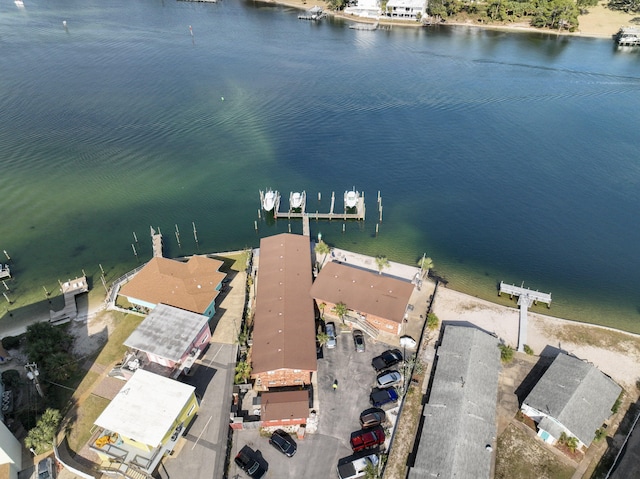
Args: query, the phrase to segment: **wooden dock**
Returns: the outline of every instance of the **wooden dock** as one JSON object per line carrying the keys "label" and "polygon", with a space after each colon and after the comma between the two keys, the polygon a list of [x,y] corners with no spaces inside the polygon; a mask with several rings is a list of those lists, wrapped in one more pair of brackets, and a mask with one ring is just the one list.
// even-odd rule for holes
{"label": "wooden dock", "polygon": [[162,257],[163,255],[162,235],[159,229],[157,234],[153,228],[154,227],[150,227],[152,242],[153,257]]}
{"label": "wooden dock", "polygon": [[76,319],[78,314],[77,312],[76,297],[79,294],[88,292],[89,290],[88,283],[85,275],[61,284],[61,290],[64,297],[65,305],[63,309],[59,311],[50,310],[50,321],[56,323],[61,322],[65,322]]}
{"label": "wooden dock", "polygon": [[550,306],[551,301],[551,294],[531,290],[522,286],[518,286],[507,284],[501,281],[500,285],[499,294],[505,293],[511,295],[509,297],[518,296],[519,316],[518,352],[523,352],[527,337],[528,319],[528,309],[531,305],[540,301]]}

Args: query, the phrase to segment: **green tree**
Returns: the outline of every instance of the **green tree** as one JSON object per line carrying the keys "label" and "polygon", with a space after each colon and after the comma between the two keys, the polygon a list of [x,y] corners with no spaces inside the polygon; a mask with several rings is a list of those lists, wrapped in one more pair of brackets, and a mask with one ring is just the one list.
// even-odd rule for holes
{"label": "green tree", "polygon": [[379,271],[380,276],[381,275],[384,268],[388,268],[390,265],[390,263],[386,256],[380,255],[375,257],[375,259],[377,267]]}
{"label": "green tree", "polygon": [[55,409],[47,408],[38,421],[35,427],[30,430],[29,431],[24,441],[26,447],[34,450],[36,454],[41,454],[52,449],[54,439],[62,417],[59,411]]}
{"label": "green tree", "polygon": [[612,10],[621,11],[628,13],[640,13],[640,0],[609,0],[607,7]]}
{"label": "green tree", "polygon": [[39,322],[28,326],[25,337],[26,344],[25,349],[30,362],[38,364],[40,372],[44,378],[55,382],[67,380],[78,368],[76,360],[70,352],[72,348],[74,338],[67,332],[67,325],[61,326],[54,326],[47,322]]}
{"label": "green tree", "polygon": [[337,315],[344,325],[344,319],[348,312],[348,308],[346,304],[342,302],[339,302],[332,308],[332,312]]}
{"label": "green tree", "polygon": [[503,363],[507,363],[511,361],[512,360],[514,355],[514,351],[512,347],[508,345],[501,343],[499,346],[501,353],[501,360]]}
{"label": "green tree", "polygon": [[318,255],[323,255],[322,265],[321,263],[320,268],[321,269],[324,264],[326,260],[327,254],[331,253],[330,252],[330,247],[322,240],[321,240],[315,245],[314,250],[317,256]]}
{"label": "green tree", "polygon": [[246,360],[242,360],[238,362],[235,368],[236,373],[234,379],[236,384],[244,383],[246,384],[251,375],[252,368],[250,363]]}
{"label": "green tree", "polygon": [[430,331],[436,330],[439,326],[440,322],[439,318],[433,313],[428,313],[427,318],[427,329]]}
{"label": "green tree", "polygon": [[318,343],[322,346],[326,345],[329,340],[329,336],[323,331],[321,332],[319,332],[316,337]]}
{"label": "green tree", "polygon": [[367,461],[364,472],[365,472],[364,478],[367,479],[378,479],[380,478],[379,471],[378,467],[369,461]]}
{"label": "green tree", "polygon": [[567,447],[571,452],[575,452],[578,446],[579,442],[577,438],[573,436],[572,436],[567,439],[566,443]]}
{"label": "green tree", "polygon": [[321,302],[318,306],[321,313],[321,319],[324,320],[324,314],[326,306],[326,304],[325,302]]}
{"label": "green tree", "polygon": [[343,10],[347,4],[347,0],[327,0],[327,6],[331,9],[336,11],[339,10]]}

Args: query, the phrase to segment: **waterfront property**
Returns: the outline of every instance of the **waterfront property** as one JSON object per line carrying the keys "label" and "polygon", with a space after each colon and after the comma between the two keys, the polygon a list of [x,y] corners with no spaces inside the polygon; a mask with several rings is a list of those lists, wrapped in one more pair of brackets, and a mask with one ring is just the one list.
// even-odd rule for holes
{"label": "waterfront property", "polygon": [[211,319],[215,312],[215,301],[222,287],[222,281],[227,275],[219,271],[222,261],[202,256],[194,255],[185,262],[161,257],[154,257],[134,276],[120,289],[119,295],[125,297],[130,303],[144,311],[154,309],[158,303],[162,303],[206,316]]}
{"label": "waterfront property", "polygon": [[621,387],[591,364],[574,357],[560,353],[524,401],[521,407],[522,413],[534,420],[537,425],[539,437],[549,444],[555,444],[563,433],[570,437],[576,437],[579,442],[578,447],[589,446],[595,437],[596,432],[611,415],[611,409],[622,391]]}
{"label": "waterfront property", "polygon": [[375,19],[379,17],[381,12],[380,4],[380,0],[357,0],[354,5],[347,6],[344,10],[344,13],[347,14],[365,18],[370,18]]}
{"label": "waterfront property", "polygon": [[386,5],[386,16],[393,18],[395,20],[406,20],[415,21],[425,16],[426,8],[426,4],[425,0],[389,0]]}
{"label": "waterfront property", "polygon": [[50,310],[50,321],[58,323],[77,319],[78,314],[76,300],[77,295],[88,292],[89,288],[86,276],[81,276],[61,284],[61,291],[63,294],[65,305],[63,309],[59,311]]}
{"label": "waterfront property", "polygon": [[503,293],[509,294],[511,297],[518,296],[519,314],[519,326],[518,345],[517,350],[522,353],[527,340],[528,318],[528,308],[539,301],[545,303],[550,307],[551,299],[551,293],[544,293],[526,288],[508,284],[501,281],[499,289],[499,296]]}
{"label": "waterfront property", "polygon": [[163,457],[172,452],[177,442],[194,419],[199,409],[199,405],[195,395],[195,387],[140,369],[134,374],[96,420],[95,425],[99,428],[90,440],[90,448],[95,451],[103,462],[100,467],[103,471],[117,470],[131,477],[137,477],[134,472],[152,474]]}
{"label": "waterfront property", "polygon": [[311,296],[316,300],[317,304],[325,303],[324,311],[329,312],[339,303],[345,304],[349,311],[349,319],[354,315],[354,320],[364,322],[377,330],[397,335],[401,333],[402,326],[414,285],[410,282],[338,262],[332,261],[323,266],[311,288]]}
{"label": "waterfront property", "polygon": [[498,378],[501,367],[498,339],[478,329],[458,326],[446,326],[437,354],[431,391],[423,411],[423,420],[418,432],[418,445],[414,463],[410,468],[408,479],[439,477],[448,478],[490,478],[493,458],[492,450],[495,446]]}
{"label": "waterfront property", "polygon": [[256,389],[265,390],[275,387],[308,385],[311,381],[311,375],[317,371],[315,314],[313,300],[309,294],[312,282],[310,241],[308,237],[290,234],[280,234],[261,239],[256,283],[255,316],[254,315],[252,345],[250,354],[252,370],[251,376],[255,381]]}
{"label": "waterfront property", "polygon": [[123,376],[128,379],[131,375],[131,371],[139,368],[146,369],[156,366],[153,370],[166,376],[176,378],[182,373],[188,373],[197,359],[208,345],[211,335],[207,316],[184,310],[163,304],[158,304],[132,333],[123,344],[131,349],[123,362],[121,369]]}

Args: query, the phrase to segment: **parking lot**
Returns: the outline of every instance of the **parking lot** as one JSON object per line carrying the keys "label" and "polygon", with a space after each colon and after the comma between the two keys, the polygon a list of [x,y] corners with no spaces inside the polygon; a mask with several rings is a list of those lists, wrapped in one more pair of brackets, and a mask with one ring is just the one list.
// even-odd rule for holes
{"label": "parking lot", "polygon": [[[371,365],[371,359],[390,347],[366,336],[366,352],[356,353],[351,332],[347,327],[341,334],[341,325],[336,321],[338,333],[336,349],[323,348],[323,357],[318,360],[318,371],[314,387],[314,396],[319,422],[318,431],[314,434],[308,434],[302,441],[295,438],[299,449],[294,457],[288,458],[271,446],[268,442],[268,436],[261,436],[259,430],[243,430],[234,432],[229,478],[238,479],[247,476],[234,464],[233,459],[239,450],[246,445],[259,452],[268,466],[267,478],[283,478],[304,477],[312,479],[325,479],[337,477],[336,468],[339,459],[352,454],[349,440],[352,432],[360,429],[359,416],[362,411],[370,407],[369,396],[371,389],[375,386],[376,374]],[[387,411],[387,415],[395,423],[394,409]],[[338,387],[334,392],[332,385],[336,379]]]}

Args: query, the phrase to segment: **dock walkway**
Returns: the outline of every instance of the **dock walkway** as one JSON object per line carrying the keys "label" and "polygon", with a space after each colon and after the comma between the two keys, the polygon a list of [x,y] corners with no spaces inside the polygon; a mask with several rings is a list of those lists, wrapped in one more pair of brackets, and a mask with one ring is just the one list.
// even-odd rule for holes
{"label": "dock walkway", "polygon": [[150,227],[152,242],[153,257],[163,257],[163,252],[162,235],[159,229],[157,234],[153,228],[154,227]]}
{"label": "dock walkway", "polygon": [[50,310],[50,322],[64,322],[77,319],[78,314],[76,300],[76,296],[79,294],[88,292],[89,290],[88,283],[85,275],[61,284],[61,289],[64,297],[65,305],[63,309],[59,311]]}
{"label": "dock walkway", "polygon": [[500,285],[499,294],[506,293],[512,297],[518,295],[519,318],[518,351],[523,353],[527,338],[528,318],[528,309],[533,304],[539,301],[550,305],[551,301],[551,294],[532,290],[523,287],[507,284],[501,281]]}

